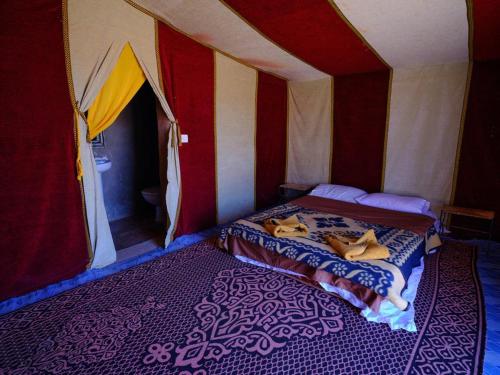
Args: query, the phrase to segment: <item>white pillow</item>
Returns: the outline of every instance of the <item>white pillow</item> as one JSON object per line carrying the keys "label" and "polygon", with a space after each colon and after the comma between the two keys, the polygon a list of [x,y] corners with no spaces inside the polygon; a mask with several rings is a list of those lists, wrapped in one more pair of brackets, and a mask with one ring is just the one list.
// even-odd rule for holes
{"label": "white pillow", "polygon": [[309,195],[325,198],[338,200],[347,202],[356,203],[355,198],[359,197],[367,193],[365,191],[354,187],[348,186],[339,185],[331,184],[320,184],[311,191]]}
{"label": "white pillow", "polygon": [[364,195],[355,199],[357,203],[369,206],[404,212],[423,214],[427,213],[430,208],[430,202],[420,197],[404,196],[394,194],[382,193],[373,193]]}

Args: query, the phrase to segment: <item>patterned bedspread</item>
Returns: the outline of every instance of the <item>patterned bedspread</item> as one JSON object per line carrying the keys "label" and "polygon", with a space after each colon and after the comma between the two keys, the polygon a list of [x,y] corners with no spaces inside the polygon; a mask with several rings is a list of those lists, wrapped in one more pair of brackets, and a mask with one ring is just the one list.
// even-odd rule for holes
{"label": "patterned bedspread", "polygon": [[[321,212],[288,203],[234,222],[222,230],[221,239],[224,240],[229,235],[241,238],[268,250],[298,261],[303,262],[312,267],[323,270],[356,283],[363,285],[389,300],[402,310],[406,309],[408,302],[402,298],[401,293],[405,288],[413,267],[418,265],[421,258],[429,249],[441,243],[433,225],[424,237],[411,231],[369,223],[344,217],[329,213]],[[348,261],[334,254],[325,239],[327,234],[335,234],[359,237],[369,229],[374,229],[379,243],[386,245],[390,253],[390,258],[385,260],[353,261]],[[296,213],[300,221],[308,226],[310,234],[306,237],[277,238],[268,233],[262,225],[266,218],[285,218]]]}

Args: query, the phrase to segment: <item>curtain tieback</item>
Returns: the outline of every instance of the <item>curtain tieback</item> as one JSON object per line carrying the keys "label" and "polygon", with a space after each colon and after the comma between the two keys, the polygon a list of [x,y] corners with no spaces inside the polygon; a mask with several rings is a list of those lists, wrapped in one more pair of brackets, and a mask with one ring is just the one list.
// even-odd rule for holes
{"label": "curtain tieback", "polygon": [[81,111],[78,100],[77,102],[76,100],[75,106],[75,110],[80,117],[82,117],[86,125],[87,124],[88,126],[88,121],[87,117],[85,113]]}
{"label": "curtain tieback", "polygon": [[176,135],[175,139],[172,140],[173,143],[172,146],[175,146],[175,142],[177,143],[178,147],[181,147],[182,145],[182,138],[181,129],[179,123],[179,122],[177,119],[173,121],[169,121],[171,125],[176,127],[175,132],[176,130]]}
{"label": "curtain tieback", "polygon": [[83,166],[81,161],[80,152],[80,134],[79,123],[78,118],[79,120],[80,112],[75,105],[74,112],[74,120],[75,132],[76,154],[76,175],[78,181],[82,181],[81,180],[83,176]]}

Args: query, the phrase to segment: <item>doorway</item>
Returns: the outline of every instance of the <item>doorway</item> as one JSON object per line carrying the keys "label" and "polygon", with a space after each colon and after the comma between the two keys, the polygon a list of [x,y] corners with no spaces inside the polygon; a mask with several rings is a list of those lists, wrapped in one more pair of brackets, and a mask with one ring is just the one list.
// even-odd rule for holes
{"label": "doorway", "polygon": [[99,164],[106,160],[110,161],[110,168],[101,173],[104,202],[117,255],[119,260],[155,249],[163,244],[165,236],[165,224],[161,212],[164,205],[165,194],[160,187],[158,139],[158,128],[156,114],[156,97],[150,84],[146,81],[110,127],[103,132],[102,145],[93,148],[95,158],[99,170]]}

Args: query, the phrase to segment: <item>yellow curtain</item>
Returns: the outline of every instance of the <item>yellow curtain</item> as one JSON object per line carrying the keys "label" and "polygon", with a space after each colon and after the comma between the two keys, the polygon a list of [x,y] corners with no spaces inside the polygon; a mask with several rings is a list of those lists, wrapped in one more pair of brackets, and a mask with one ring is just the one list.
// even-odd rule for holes
{"label": "yellow curtain", "polygon": [[89,109],[87,118],[88,128],[87,140],[90,141],[111,125],[143,84],[146,78],[135,56],[129,43],[127,43],[124,47],[118,60],[114,68],[92,105]]}

